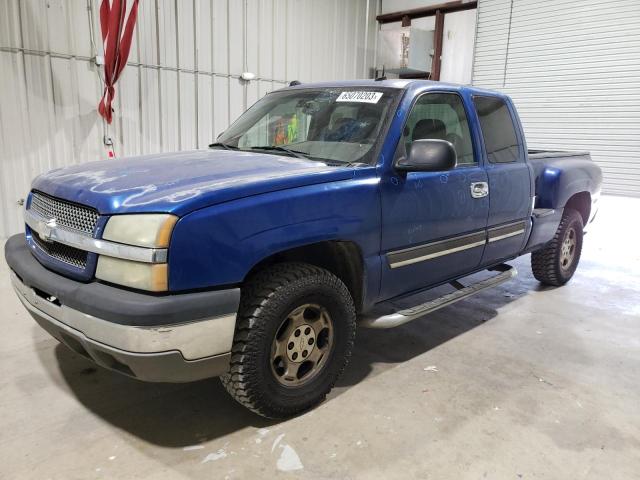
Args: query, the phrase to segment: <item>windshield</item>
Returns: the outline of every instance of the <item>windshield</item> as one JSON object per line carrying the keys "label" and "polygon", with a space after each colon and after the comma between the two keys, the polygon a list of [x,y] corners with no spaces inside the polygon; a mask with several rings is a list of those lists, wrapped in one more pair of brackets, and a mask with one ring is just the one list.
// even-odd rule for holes
{"label": "windshield", "polygon": [[240,117],[212,146],[217,147],[259,151],[281,155],[289,155],[324,161],[330,164],[361,163],[372,163],[376,145],[389,110],[399,91],[394,89],[362,87],[346,88],[298,89],[269,94],[255,104]]}

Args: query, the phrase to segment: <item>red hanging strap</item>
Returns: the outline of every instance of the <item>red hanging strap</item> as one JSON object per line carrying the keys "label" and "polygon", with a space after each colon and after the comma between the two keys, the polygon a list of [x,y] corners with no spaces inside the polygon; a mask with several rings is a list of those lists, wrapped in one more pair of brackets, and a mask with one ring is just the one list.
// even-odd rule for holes
{"label": "red hanging strap", "polygon": [[126,65],[130,50],[137,16],[139,0],[134,0],[125,25],[126,9],[126,0],[112,0],[111,5],[109,0],[103,0],[100,9],[100,21],[105,57],[104,71],[105,85],[103,95],[98,106],[98,113],[110,124],[112,120],[112,109],[111,105],[115,94],[114,86]]}

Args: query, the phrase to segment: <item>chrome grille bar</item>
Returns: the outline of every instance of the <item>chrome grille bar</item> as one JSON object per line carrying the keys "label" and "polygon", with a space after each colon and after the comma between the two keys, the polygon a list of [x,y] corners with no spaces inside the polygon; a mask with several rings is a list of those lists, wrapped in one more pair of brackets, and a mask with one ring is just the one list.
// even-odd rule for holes
{"label": "chrome grille bar", "polygon": [[94,238],[92,236],[58,226],[51,226],[46,223],[50,220],[42,217],[30,209],[24,211],[24,215],[25,223],[44,241],[52,241],[64,244],[81,250],[122,259],[148,263],[165,263],[167,259],[167,249],[147,248],[127,245]]}

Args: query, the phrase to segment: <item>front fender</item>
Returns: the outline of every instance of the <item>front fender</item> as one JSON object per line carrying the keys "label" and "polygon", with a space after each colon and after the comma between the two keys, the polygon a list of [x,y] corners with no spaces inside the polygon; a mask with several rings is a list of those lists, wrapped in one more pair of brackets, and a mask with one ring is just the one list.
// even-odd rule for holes
{"label": "front fender", "polygon": [[[171,291],[200,289],[241,283],[254,265],[276,253],[321,241],[336,240],[352,241],[359,246],[366,265],[378,264],[380,245],[380,214],[378,180],[374,168],[357,169],[355,178],[347,180],[307,186],[248,197],[199,210],[182,217],[177,223],[173,233],[169,250],[169,287]],[[367,271],[367,275],[379,279],[379,273]]]}

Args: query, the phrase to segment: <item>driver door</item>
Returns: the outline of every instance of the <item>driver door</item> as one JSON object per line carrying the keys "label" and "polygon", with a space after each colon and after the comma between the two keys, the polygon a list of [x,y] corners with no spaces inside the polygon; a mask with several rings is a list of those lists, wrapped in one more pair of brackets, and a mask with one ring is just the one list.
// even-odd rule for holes
{"label": "driver door", "polygon": [[408,117],[396,153],[396,160],[407,152],[412,141],[419,139],[438,139],[450,141],[456,150],[458,165],[452,170],[440,172],[394,172],[382,181],[382,242],[383,264],[381,292],[383,298],[390,298],[446,281],[479,267],[484,249],[489,202],[489,196],[482,193],[488,181],[486,172],[479,163],[479,156],[475,153],[463,100],[457,93],[425,93],[416,100]]}

